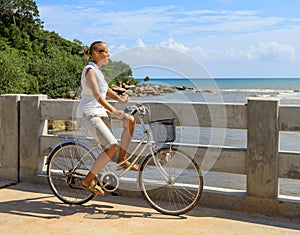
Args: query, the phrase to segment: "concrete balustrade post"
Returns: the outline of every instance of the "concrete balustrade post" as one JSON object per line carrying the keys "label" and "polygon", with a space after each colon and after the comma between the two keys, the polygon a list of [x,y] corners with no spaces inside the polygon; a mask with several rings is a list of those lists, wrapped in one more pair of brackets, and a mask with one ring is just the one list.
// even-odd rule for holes
{"label": "concrete balustrade post", "polygon": [[20,100],[20,163],[20,181],[23,182],[38,183],[40,177],[36,176],[38,170],[39,162],[39,155],[40,151],[39,146],[40,137],[46,131],[47,125],[46,127],[47,122],[40,119],[40,101],[44,99],[48,99],[46,95],[29,95],[25,96],[22,96]]}
{"label": "concrete balustrade post", "polygon": [[273,199],[277,199],[278,195],[278,151],[279,139],[278,116],[278,99],[266,99],[252,98],[248,100],[248,115],[247,154],[248,154],[246,163],[247,175],[247,195],[259,198]]}
{"label": "concrete balustrade post", "polygon": [[19,173],[18,175],[19,167],[19,105],[20,95],[14,95],[10,94],[8,95],[1,95],[0,98],[0,180],[3,181],[18,182],[19,178]]}

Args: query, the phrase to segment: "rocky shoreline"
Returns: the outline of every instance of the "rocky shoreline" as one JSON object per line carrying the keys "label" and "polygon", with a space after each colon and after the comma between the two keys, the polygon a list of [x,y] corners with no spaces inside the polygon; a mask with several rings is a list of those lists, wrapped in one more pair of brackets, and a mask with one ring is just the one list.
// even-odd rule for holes
{"label": "rocky shoreline", "polygon": [[167,86],[162,85],[152,84],[140,83],[136,85],[130,85],[124,84],[121,86],[114,85],[112,86],[112,90],[116,92],[120,95],[126,94],[129,96],[143,97],[148,96],[156,96],[161,95],[167,93],[173,93],[177,91],[175,90],[183,90],[187,88],[183,87]]}

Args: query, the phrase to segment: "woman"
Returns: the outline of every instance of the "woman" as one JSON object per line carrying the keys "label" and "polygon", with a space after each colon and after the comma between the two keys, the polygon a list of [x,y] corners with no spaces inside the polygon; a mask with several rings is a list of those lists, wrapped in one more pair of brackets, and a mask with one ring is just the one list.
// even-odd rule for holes
{"label": "woman", "polygon": [[[128,95],[121,97],[109,88],[107,83],[101,70],[102,65],[108,63],[109,59],[109,54],[107,45],[101,41],[94,41],[91,45],[89,49],[85,47],[84,52],[86,56],[90,61],[88,65],[83,68],[81,79],[82,93],[82,97],[77,109],[77,118],[79,118],[79,124],[87,133],[89,135],[96,139],[105,149],[98,157],[93,166],[82,183],[81,187],[92,192],[92,193],[103,196],[104,192],[100,186],[96,184],[95,177],[106,164],[111,160],[118,149],[118,142],[112,133],[109,127],[110,122],[110,118],[114,118],[123,121],[123,132],[121,136],[121,144],[118,158],[118,162],[125,161],[127,151],[131,141],[136,123],[134,117],[131,116],[127,119],[124,111],[115,109],[105,98],[108,97],[120,102],[128,102]],[[127,161],[120,166],[127,169],[131,163]],[[138,171],[138,167],[134,165],[131,170]]]}

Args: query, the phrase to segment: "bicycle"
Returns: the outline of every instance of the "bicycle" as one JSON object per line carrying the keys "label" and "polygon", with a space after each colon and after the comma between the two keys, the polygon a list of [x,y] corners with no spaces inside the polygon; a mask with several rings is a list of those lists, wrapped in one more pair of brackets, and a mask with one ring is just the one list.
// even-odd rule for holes
{"label": "bicycle", "polygon": [[[176,119],[170,119],[150,121],[148,129],[143,120],[148,111],[143,104],[136,104],[125,109],[127,115],[136,115],[141,125],[143,132],[143,136],[130,155],[124,162],[107,164],[96,177],[97,182],[101,185],[104,190],[108,192],[113,192],[117,190],[119,186],[119,179],[129,172],[131,167],[135,164],[140,163],[137,179],[139,189],[147,202],[152,208],[163,214],[172,215],[179,215],[187,213],[195,207],[199,201],[202,194],[203,186],[203,178],[198,165],[192,158],[172,145],[176,137]],[[73,136],[65,136],[66,139],[57,144],[52,150],[48,156],[47,165],[47,173],[49,185],[55,196],[65,203],[79,205],[87,202],[92,199],[95,195],[80,187],[81,181],[86,175],[98,155],[96,152],[102,151],[101,146],[98,144],[91,146],[84,141],[89,137]],[[118,168],[127,160],[131,161],[131,165],[120,172]],[[147,148],[149,155],[144,156]]]}

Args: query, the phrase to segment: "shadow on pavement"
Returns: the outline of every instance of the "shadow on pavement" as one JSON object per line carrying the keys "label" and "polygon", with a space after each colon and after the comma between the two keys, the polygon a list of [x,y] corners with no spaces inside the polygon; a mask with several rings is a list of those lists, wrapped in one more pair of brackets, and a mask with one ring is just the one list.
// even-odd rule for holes
{"label": "shadow on pavement", "polygon": [[102,205],[101,202],[96,204],[82,205],[70,205],[59,202],[53,201],[53,196],[44,196],[40,197],[36,197],[19,200],[15,200],[0,202],[0,213],[12,214],[13,215],[33,217],[45,219],[56,219],[61,217],[68,216],[76,214],[84,214],[83,218],[88,219],[110,219],[131,218],[136,217],[152,219],[186,219],[186,216],[171,216],[163,215],[159,213],[146,212],[142,210],[140,211],[135,211],[113,210],[114,206]]}
{"label": "shadow on pavement", "polygon": [[[54,219],[67,216],[79,214],[83,214],[83,218],[88,219],[107,220],[125,218],[137,218],[158,219],[177,220],[188,219],[188,217],[211,217],[227,219],[244,222],[271,226],[289,229],[300,230],[300,221],[295,219],[292,220],[287,218],[275,217],[271,217],[259,214],[226,210],[209,208],[198,206],[186,215],[180,216],[170,216],[161,214],[151,209],[143,199],[139,198],[126,198],[118,196],[114,196],[96,197],[88,203],[83,205],[69,205],[61,202],[53,196],[50,189],[46,186],[32,185],[21,183],[19,184],[10,186],[9,189],[16,191],[16,195],[21,192],[28,192],[25,198],[17,200],[7,200],[0,203],[0,213],[5,213],[10,214],[48,219]],[[125,210],[118,210],[119,205],[127,207]],[[128,207],[133,206],[132,211]],[[36,196],[40,194],[44,196]]]}

